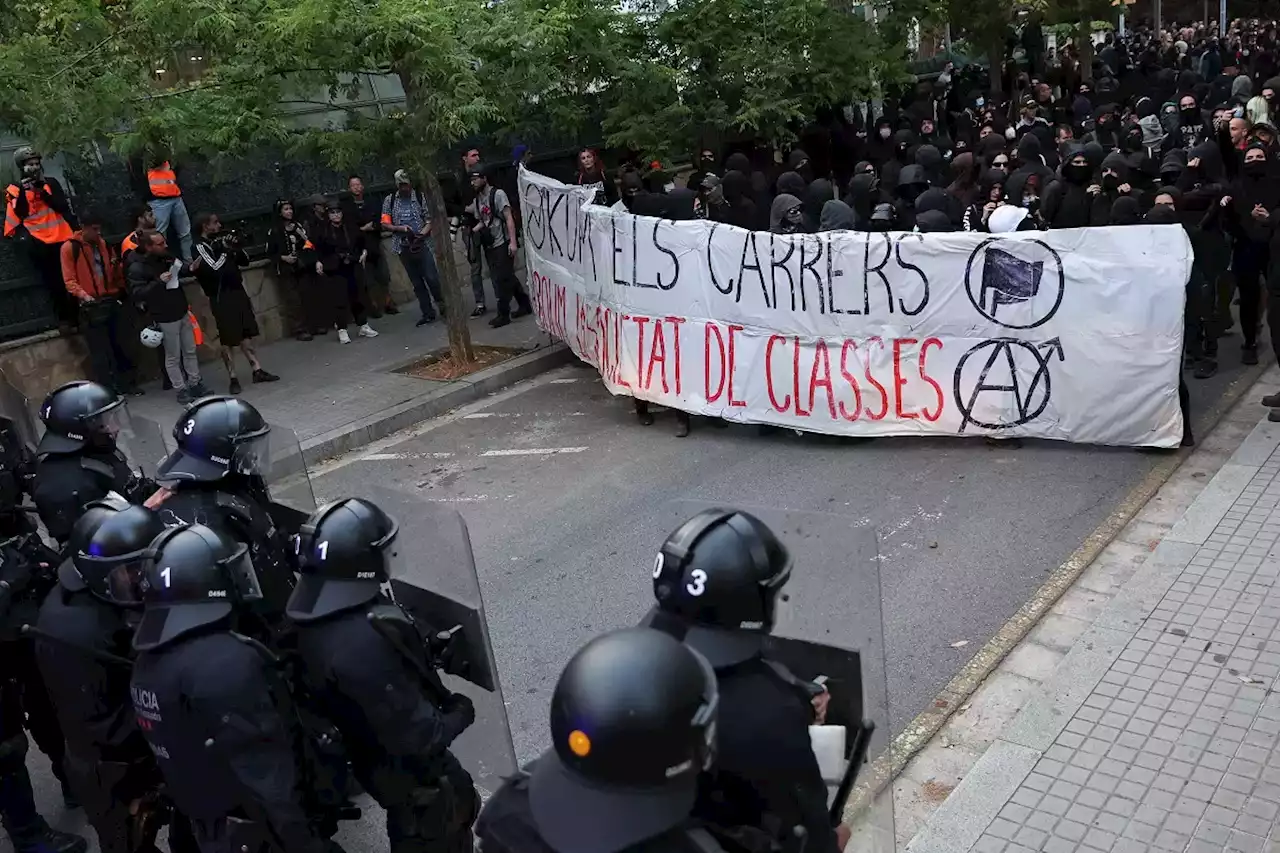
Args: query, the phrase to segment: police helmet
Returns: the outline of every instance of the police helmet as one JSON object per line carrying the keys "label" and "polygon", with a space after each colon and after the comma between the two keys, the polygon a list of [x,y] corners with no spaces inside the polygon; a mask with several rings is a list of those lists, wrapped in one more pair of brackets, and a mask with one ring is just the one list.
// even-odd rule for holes
{"label": "police helmet", "polygon": [[214,396],[199,400],[179,418],[172,432],[178,447],[159,467],[156,479],[161,482],[184,481],[215,482],[231,474],[265,474],[269,467],[269,426],[259,411],[249,403],[232,396]]}
{"label": "police helmet", "polygon": [[124,400],[113,391],[95,382],[80,380],[62,385],[47,396],[40,410],[40,417],[47,428],[38,446],[38,453],[66,454],[79,452],[87,448],[109,449],[115,447],[115,438],[122,426],[121,419],[125,416]]}
{"label": "police helmet", "polygon": [[206,526],[190,525],[168,529],[154,540],[143,555],[142,578],[139,584],[144,612],[133,641],[135,650],[145,651],[161,647],[184,635],[228,618],[238,604],[261,599],[261,591],[245,545]]}
{"label": "police helmet", "polygon": [[150,544],[166,530],[158,515],[145,507],[129,504],[117,496],[89,504],[90,509],[109,506],[111,513],[93,532],[87,541],[79,543],[73,552],[73,564],[81,584],[99,599],[122,606],[135,606],[141,603],[139,584],[142,576],[142,561]]}
{"label": "police helmet", "polygon": [[719,697],[715,675],[706,659],[670,636],[648,628],[628,628],[603,635],[586,644],[567,664],[553,692],[550,718],[553,747],[535,762],[529,782],[529,802],[540,836],[558,853],[614,853],[674,828],[687,819],[696,800],[698,776],[713,763]]}
{"label": "police helmet", "polygon": [[730,666],[760,654],[765,638],[774,627],[778,597],[791,572],[791,559],[787,549],[764,523],[746,512],[708,508],[687,521],[667,538],[653,564],[653,585],[658,610],[651,624],[679,637],[699,651],[717,668]]}
{"label": "police helmet", "polygon": [[386,551],[393,544],[398,532],[397,523],[372,502],[359,498],[349,498],[330,503],[313,513],[300,528],[296,543],[300,577],[286,607],[287,616],[299,622],[305,622],[364,605],[378,596],[382,584],[389,581]]}

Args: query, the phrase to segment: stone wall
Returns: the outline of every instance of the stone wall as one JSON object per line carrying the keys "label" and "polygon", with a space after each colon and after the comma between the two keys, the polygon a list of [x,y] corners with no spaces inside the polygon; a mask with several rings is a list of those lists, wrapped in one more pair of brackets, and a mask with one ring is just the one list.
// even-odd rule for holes
{"label": "stone wall", "polygon": [[[45,333],[0,344],[0,369],[11,385],[37,405],[52,388],[89,375],[88,352],[83,338],[77,335],[63,336],[56,332]],[[285,316],[279,286],[268,262],[259,260],[243,271],[244,286],[253,304],[261,335],[259,343],[270,343],[288,335],[289,325]],[[219,359],[217,331],[207,297],[195,280],[187,280],[184,287],[189,302],[205,335],[205,344],[197,349],[202,362]],[[401,265],[391,252],[389,239],[383,243],[391,276],[391,294],[396,303],[415,302],[411,284]],[[138,343],[135,329],[129,340],[142,380],[159,379],[159,358]],[[467,280],[467,267],[464,256],[460,261],[461,276]]]}

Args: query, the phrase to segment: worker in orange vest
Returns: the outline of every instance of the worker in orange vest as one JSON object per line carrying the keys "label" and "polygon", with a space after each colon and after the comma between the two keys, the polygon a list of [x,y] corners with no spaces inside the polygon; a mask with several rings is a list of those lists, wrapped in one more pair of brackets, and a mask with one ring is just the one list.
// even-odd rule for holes
{"label": "worker in orange vest", "polygon": [[133,324],[128,322],[122,301],[125,297],[124,274],[117,257],[110,251],[102,234],[103,218],[92,211],[86,211],[81,218],[82,229],[65,242],[61,249],[61,264],[66,290],[80,302],[81,328],[87,344],[93,377],[98,383],[121,394],[137,395],[141,393],[134,381],[134,364],[124,343]]}
{"label": "worker in orange vest", "polygon": [[76,305],[65,289],[61,271],[60,251],[62,244],[73,235],[74,216],[66,193],[57,179],[44,175],[41,154],[31,146],[22,146],[14,152],[14,162],[21,177],[18,185],[10,184],[6,190],[5,237],[25,242],[31,261],[48,293],[60,322],[71,327],[76,326],[78,317]]}
{"label": "worker in orange vest", "polygon": [[186,262],[192,259],[193,241],[190,218],[178,182],[177,173],[166,155],[150,154],[145,158],[140,158],[131,163],[135,189],[148,204],[155,217],[155,229],[166,236],[171,223],[178,239],[180,255]]}

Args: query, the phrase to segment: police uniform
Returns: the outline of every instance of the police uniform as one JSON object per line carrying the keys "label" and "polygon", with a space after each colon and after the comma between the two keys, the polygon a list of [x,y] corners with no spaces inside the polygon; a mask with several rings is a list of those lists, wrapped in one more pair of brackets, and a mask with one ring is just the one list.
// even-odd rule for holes
{"label": "police uniform", "polygon": [[292,853],[323,853],[329,846],[312,825],[306,806],[305,785],[295,747],[296,728],[283,710],[275,663],[261,646],[231,631],[232,621],[247,592],[239,586],[253,573],[241,548],[208,529],[196,526],[167,531],[153,544],[145,565],[145,611],[133,641],[137,656],[131,680],[131,698],[138,725],[155,756],[173,803],[189,820],[202,853],[252,853],[266,849]]}
{"label": "police uniform", "polygon": [[411,619],[394,603],[380,595],[381,584],[389,581],[382,552],[396,537],[396,524],[368,500],[350,499],[323,506],[301,526],[298,551],[301,574],[286,611],[296,626],[297,652],[307,690],[317,709],[339,729],[357,779],[386,812],[391,853],[468,853],[473,847],[471,828],[481,804],[470,775],[449,750],[449,745],[475,718],[470,700],[447,691],[426,655],[424,641]]}
{"label": "police uniform", "polygon": [[654,565],[653,580],[657,606],[646,619],[648,625],[676,636],[705,657],[714,668],[723,705],[719,720],[717,762],[703,778],[693,815],[715,825],[754,827],[783,844],[800,828],[806,840],[804,853],[839,853],[838,838],[827,808],[827,789],[811,745],[808,728],[816,722],[812,700],[822,689],[800,681],[781,665],[765,658],[765,643],[775,621],[777,599],[791,572],[791,555],[766,525],[747,513],[709,508],[682,524],[664,543]]}

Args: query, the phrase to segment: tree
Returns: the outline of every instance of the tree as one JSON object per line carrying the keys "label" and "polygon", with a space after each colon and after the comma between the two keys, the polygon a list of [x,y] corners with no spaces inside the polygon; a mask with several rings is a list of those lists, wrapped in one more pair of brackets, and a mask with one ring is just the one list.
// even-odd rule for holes
{"label": "tree", "polygon": [[[498,98],[483,85],[478,50],[494,27],[492,8],[460,0],[32,0],[0,7],[0,121],[48,148],[74,150],[95,139],[106,139],[121,153],[130,154],[160,147],[177,155],[232,156],[264,144],[281,145],[296,153],[317,152],[339,169],[371,156],[394,158],[423,182],[434,222],[433,242],[445,290],[451,354],[462,363],[474,358],[465,312],[457,303],[460,280],[445,222],[444,201],[437,177],[441,149],[475,132],[499,113]],[[356,72],[394,74],[406,93],[404,109],[382,117],[351,111],[342,127],[298,131],[280,106],[288,102],[325,103],[342,110],[340,93],[355,86]],[[170,82],[181,63],[198,61],[200,74],[195,80]]]}

